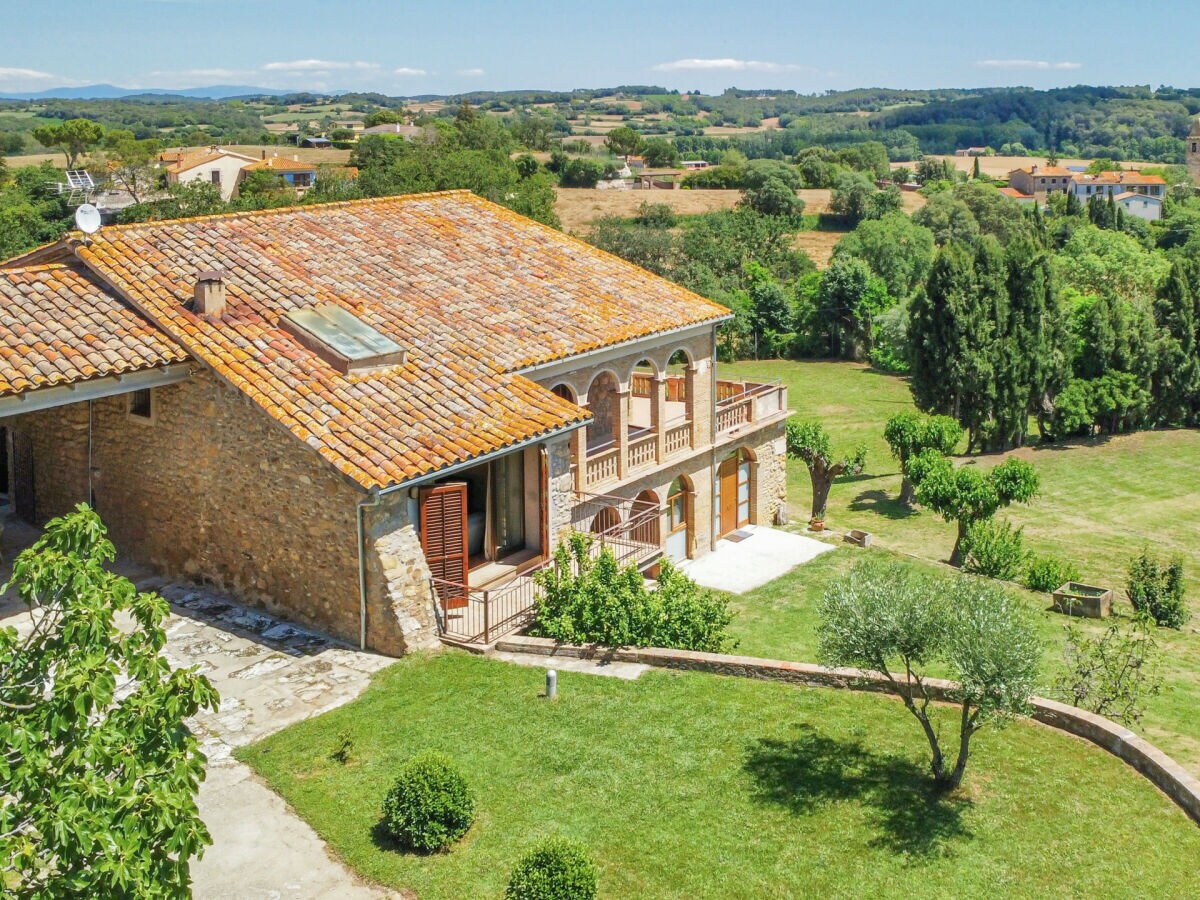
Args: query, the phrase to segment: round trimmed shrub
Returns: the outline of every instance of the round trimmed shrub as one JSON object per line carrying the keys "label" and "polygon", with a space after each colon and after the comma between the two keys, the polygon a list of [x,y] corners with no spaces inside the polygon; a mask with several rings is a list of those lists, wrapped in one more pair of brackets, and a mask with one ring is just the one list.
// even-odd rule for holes
{"label": "round trimmed shrub", "polygon": [[598,871],[586,850],[581,844],[559,837],[550,837],[540,841],[529,849],[514,868],[505,895],[508,900],[593,900],[597,895]]}
{"label": "round trimmed shrub", "polygon": [[388,833],[407,849],[422,853],[432,853],[448,848],[469,830],[475,816],[475,799],[467,783],[450,758],[443,754],[431,751],[418,754],[404,763],[396,781],[384,800],[383,823]]}

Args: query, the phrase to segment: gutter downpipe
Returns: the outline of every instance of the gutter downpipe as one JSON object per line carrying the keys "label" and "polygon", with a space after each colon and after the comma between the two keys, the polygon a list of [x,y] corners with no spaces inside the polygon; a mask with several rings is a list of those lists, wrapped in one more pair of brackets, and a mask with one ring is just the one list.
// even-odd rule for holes
{"label": "gutter downpipe", "polygon": [[712,341],[710,387],[711,385],[710,430],[710,479],[712,487],[710,495],[710,551],[715,550],[719,528],[719,523],[714,516],[719,488],[716,439],[717,433],[717,360],[718,344],[717,335],[719,323],[712,326]]}
{"label": "gutter downpipe", "polygon": [[589,424],[590,418],[552,432],[526,439],[501,449],[383,488],[372,488],[366,498],[356,503],[356,519],[359,589],[360,621],[359,650],[366,650],[367,622],[367,598],[364,511],[378,507],[383,496],[404,489],[409,489],[423,483],[445,477],[463,469],[472,467],[500,456],[522,449],[531,444],[542,443],[549,438],[570,433]]}
{"label": "gutter downpipe", "polygon": [[363,651],[367,650],[367,595],[365,549],[364,511],[369,508],[374,508],[378,506],[381,498],[378,489],[373,489],[368,496],[356,504],[357,539],[360,613],[360,622],[359,649]]}

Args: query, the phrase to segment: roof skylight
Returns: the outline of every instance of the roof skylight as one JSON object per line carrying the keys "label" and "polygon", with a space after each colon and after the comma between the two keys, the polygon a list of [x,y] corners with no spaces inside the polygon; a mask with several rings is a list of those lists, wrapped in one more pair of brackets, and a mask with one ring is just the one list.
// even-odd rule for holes
{"label": "roof skylight", "polygon": [[279,323],[301,343],[344,374],[354,371],[404,364],[406,352],[399,344],[357,318],[353,313],[334,303],[325,304],[288,311]]}

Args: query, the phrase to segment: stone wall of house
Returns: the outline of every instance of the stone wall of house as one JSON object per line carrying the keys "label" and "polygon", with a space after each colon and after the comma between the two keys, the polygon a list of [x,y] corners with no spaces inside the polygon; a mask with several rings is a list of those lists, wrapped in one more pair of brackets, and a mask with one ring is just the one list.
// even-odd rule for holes
{"label": "stone wall of house", "polygon": [[273,612],[357,643],[359,618],[355,504],[362,495],[311,450],[286,432],[250,400],[203,369],[186,382],[154,390],[152,421],[128,415],[128,397],[117,396],[96,403],[93,447],[95,507],[108,524],[119,549],[163,571],[213,583]]}
{"label": "stone wall of house", "polygon": [[[269,611],[358,644],[360,623],[356,504],[367,496],[235,389],[203,369],[186,382],[153,390],[151,420],[130,416],[128,394],[92,402],[92,488],[96,508],[106,524],[118,552],[166,574],[211,583]],[[30,434],[35,446],[39,518],[43,520],[87,499],[87,403],[81,403],[11,419],[10,426]],[[369,624],[367,645],[388,653],[404,652],[410,621],[375,608]],[[396,538],[377,546],[376,566],[381,558],[425,562],[417,547],[415,555]]]}
{"label": "stone wall of house", "polygon": [[416,501],[410,499],[406,490],[381,497],[378,506],[366,508],[364,520],[367,569],[367,641],[372,648],[398,657],[414,650],[438,646],[434,598],[430,581],[431,576],[420,542]]}
{"label": "stone wall of house", "polygon": [[552,548],[571,525],[571,512],[576,502],[574,478],[572,470],[572,436],[565,436],[547,441],[547,467],[549,520],[547,530]]}
{"label": "stone wall of house", "polygon": [[28,441],[32,452],[34,499],[34,515],[38,525],[72,510],[77,503],[89,501],[88,464],[89,426],[89,406],[86,401],[72,405],[44,410],[6,419],[4,424],[13,432],[13,442]]}

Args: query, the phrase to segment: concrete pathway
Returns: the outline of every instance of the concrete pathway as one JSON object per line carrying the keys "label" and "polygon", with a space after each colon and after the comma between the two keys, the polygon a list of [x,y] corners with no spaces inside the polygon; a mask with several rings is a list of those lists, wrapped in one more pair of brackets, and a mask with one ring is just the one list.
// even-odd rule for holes
{"label": "concrete pathway", "polygon": [[787,573],[797,566],[810,561],[821,554],[836,549],[833,545],[808,537],[768,527],[751,525],[739,530],[749,535],[740,541],[720,540],[713,551],[695,560],[690,560],[681,565],[682,569],[701,586],[737,594],[749,592]]}
{"label": "concrete pathway", "polygon": [[514,664],[520,665],[618,678],[624,680],[635,680],[651,667],[645,664],[615,661],[593,660],[566,657],[551,657],[539,654],[504,651],[494,651],[488,654],[493,658]]}

